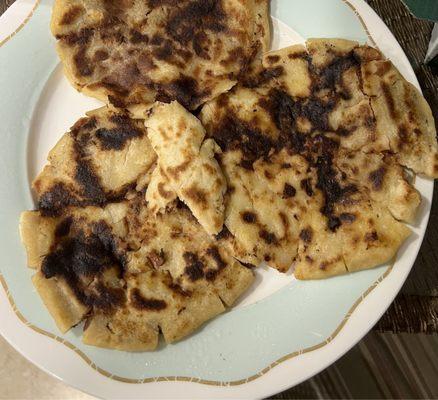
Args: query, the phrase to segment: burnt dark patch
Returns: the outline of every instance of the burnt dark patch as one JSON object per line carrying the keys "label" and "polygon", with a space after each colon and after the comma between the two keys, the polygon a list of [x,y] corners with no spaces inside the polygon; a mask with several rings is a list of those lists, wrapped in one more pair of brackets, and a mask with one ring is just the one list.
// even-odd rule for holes
{"label": "burnt dark patch", "polygon": [[326,131],[330,129],[328,119],[329,114],[334,108],[336,104],[335,99],[331,98],[327,100],[323,100],[315,97],[311,97],[299,103],[298,110],[298,115],[303,116],[311,122],[312,126],[312,130]]}
{"label": "burnt dark patch", "polygon": [[142,33],[134,29],[131,29],[130,32],[130,37],[129,39],[132,44],[146,44],[149,42],[149,38],[148,35]]}
{"label": "burnt dark patch", "polygon": [[357,128],[357,126],[353,126],[349,128],[341,127],[337,127],[339,128],[334,131],[338,136],[343,137],[347,137],[351,135]]}
{"label": "burnt dark patch", "polygon": [[207,255],[208,255],[215,261],[216,265],[216,269],[208,269],[205,274],[206,279],[210,281],[213,281],[217,276],[220,272],[222,270],[227,266],[227,264],[222,258],[217,247],[213,246],[207,249]]}
{"label": "burnt dark patch", "polygon": [[218,270],[222,270],[223,269],[227,266],[227,264],[222,258],[217,247],[215,246],[213,246],[207,249],[207,253],[215,262]]}
{"label": "burnt dark patch", "polygon": [[87,54],[86,47],[81,47],[78,52],[74,55],[73,59],[75,67],[77,72],[80,76],[87,77],[92,75],[94,71],[94,66]]}
{"label": "burnt dark patch", "polygon": [[337,149],[337,144],[332,142],[327,143],[328,139],[322,139],[320,144],[321,146],[321,154],[317,159],[316,163],[317,173],[317,183],[316,187],[324,194],[324,205],[321,209],[321,213],[327,217],[328,227],[331,231],[336,231],[341,225],[341,220],[334,212],[334,208],[336,203],[356,192],[357,192],[357,187],[351,184],[343,187],[337,180],[337,173],[333,166],[333,161],[334,153]]}
{"label": "burnt dark patch", "polygon": [[263,229],[259,231],[259,236],[268,244],[277,244],[278,242],[277,238],[276,238],[275,234],[264,229]]}
{"label": "burnt dark patch", "polygon": [[208,51],[209,49],[210,42],[205,32],[197,32],[194,36],[193,40],[192,42],[194,51],[196,55],[207,60],[211,58]]}
{"label": "burnt dark patch", "polygon": [[73,190],[63,183],[59,182],[54,184],[50,189],[42,194],[39,198],[37,208],[43,216],[51,217],[58,216],[63,209],[68,206],[73,205],[77,205],[78,203],[77,197],[75,195]]}
{"label": "burnt dark patch", "polygon": [[301,189],[305,191],[306,194],[310,197],[312,197],[314,193],[313,191],[311,179],[309,178],[301,180],[300,185]]}
{"label": "burnt dark patch", "polygon": [[267,83],[276,78],[281,76],[284,72],[284,68],[281,66],[276,66],[278,67],[264,69],[260,72],[256,74],[252,74],[244,75],[240,76],[240,82],[244,87],[251,88],[255,88]]}
{"label": "burnt dark patch", "polygon": [[60,40],[66,44],[70,46],[86,46],[89,42],[94,34],[94,30],[90,28],[83,28],[77,33],[72,32],[66,35],[57,35],[57,37],[56,38]]}
{"label": "burnt dark patch", "polygon": [[241,150],[243,157],[241,161],[242,167],[252,170],[252,165],[258,158],[266,157],[274,146],[273,141],[257,129],[252,127],[247,123],[238,118],[231,112],[222,118],[218,125],[213,127],[211,134],[222,150],[226,151],[231,150]]}
{"label": "burnt dark patch", "polygon": [[340,221],[343,223],[353,223],[356,219],[356,215],[349,213],[341,213],[339,216]]}
{"label": "burnt dark patch", "polygon": [[300,238],[304,243],[309,244],[311,243],[313,235],[313,232],[311,228],[304,228],[306,229],[302,229],[299,235]]}
{"label": "burnt dark patch", "polygon": [[308,53],[306,52],[294,52],[296,53],[292,53],[288,54],[288,58],[291,60],[296,59],[302,59],[308,62],[309,64],[310,60],[310,57]]}
{"label": "burnt dark patch", "polygon": [[[53,250],[43,258],[41,271],[46,279],[57,277],[63,278],[83,304],[103,309],[109,309],[122,305],[125,300],[124,292],[118,288],[106,287],[99,279],[102,273],[110,268],[115,267],[121,271],[122,265],[121,257],[116,248],[115,240],[110,229],[103,220],[93,225],[93,232],[87,236],[83,231],[76,232],[75,236],[64,238],[54,246]],[[88,286],[87,282],[97,279],[98,283]]]}
{"label": "burnt dark patch", "polygon": [[82,118],[77,121],[73,126],[70,131],[70,134],[76,139],[85,131],[89,131],[95,128],[97,123],[97,121],[95,117],[90,117],[88,118]]}
{"label": "burnt dark patch", "polygon": [[283,90],[276,89],[272,89],[269,93],[267,97],[259,100],[259,105],[267,111],[278,129],[280,130],[280,137],[276,144],[277,149],[285,147],[288,147],[292,149],[296,152],[302,152],[304,149],[306,137],[297,131],[296,121],[302,112],[301,101],[296,101]]}
{"label": "burnt dark patch", "polygon": [[120,108],[124,108],[126,105],[125,101],[119,97],[115,96],[110,94],[109,96],[108,94],[108,99],[109,103],[115,107]]}
{"label": "burnt dark patch", "polygon": [[174,50],[170,41],[166,40],[165,40],[159,45],[160,46],[153,49],[152,53],[158,60],[171,61],[173,58]]}
{"label": "burnt dark patch", "polygon": [[168,103],[175,99],[187,108],[191,109],[195,107],[200,98],[206,94],[199,88],[197,81],[193,78],[182,74],[180,77],[166,84],[157,85],[157,100]]}
{"label": "burnt dark patch", "polygon": [[102,49],[97,49],[99,50],[96,50],[93,56],[93,60],[96,62],[100,62],[105,60],[109,58],[109,54],[106,50]]}
{"label": "burnt dark patch", "polygon": [[91,227],[92,233],[102,244],[106,250],[110,252],[116,260],[119,265],[123,267],[125,266],[125,256],[118,251],[117,242],[112,232],[111,228],[104,220],[100,220],[100,221],[92,223]]}
{"label": "burnt dark patch", "polygon": [[253,171],[253,161],[245,159],[243,159],[239,162],[238,166],[239,166],[249,171]]}
{"label": "burnt dark patch", "polygon": [[186,252],[182,255],[186,264],[185,272],[189,279],[193,282],[203,278],[204,276],[204,266],[203,262],[199,259],[198,255],[192,252]]}
{"label": "burnt dark patch", "polygon": [[329,130],[328,115],[334,108],[337,101],[333,98],[329,98],[325,100],[312,96],[308,98],[295,100],[288,94],[284,91],[279,89],[271,89],[267,97],[260,100],[259,105],[267,110],[276,126],[281,131],[281,139],[279,143],[281,147],[288,147],[301,154],[305,149],[306,142],[309,138],[298,131],[297,122],[299,118],[303,118],[311,123],[311,132],[318,131],[325,131]]}
{"label": "burnt dark patch", "polygon": [[144,132],[130,123],[124,123],[115,128],[110,129],[104,128],[100,128],[96,131],[95,135],[99,141],[100,145],[103,150],[122,150],[125,146],[128,141],[134,138],[139,138],[143,136]]}
{"label": "burnt dark patch", "polygon": [[160,311],[166,308],[168,304],[164,300],[151,298],[145,298],[141,293],[139,289],[135,288],[130,292],[130,301],[134,308],[141,310],[154,311]]}
{"label": "burnt dark patch", "polygon": [[116,102],[119,104],[125,104],[122,97],[128,95],[129,91],[124,87],[120,83],[115,77],[108,76],[103,78],[101,82],[90,86],[96,88],[102,87],[106,89],[113,94],[108,95],[109,100],[111,96],[111,102]]}
{"label": "burnt dark patch", "polygon": [[56,238],[60,238],[68,235],[70,231],[71,227],[73,223],[73,218],[71,217],[66,217],[60,222],[58,224],[55,229],[55,236]]}
{"label": "burnt dark patch", "polygon": [[276,55],[269,55],[271,56],[267,56],[267,61],[271,64],[277,63],[280,60],[280,56]]}
{"label": "burnt dark patch", "polygon": [[282,197],[285,199],[294,197],[296,194],[296,189],[291,185],[287,183],[285,183],[283,191],[283,193]]}
{"label": "burnt dark patch", "polygon": [[100,181],[96,174],[94,172],[92,165],[87,161],[83,159],[78,159],[76,168],[75,177],[76,182],[80,185],[83,191],[83,194],[86,199],[94,204],[104,204],[106,200],[105,192],[101,186]]}
{"label": "burnt dark patch", "polygon": [[185,297],[190,297],[192,294],[193,293],[189,291],[182,288],[178,283],[172,282],[167,284],[168,288],[172,290],[172,291],[180,296]]}
{"label": "burnt dark patch", "polygon": [[377,191],[381,190],[382,188],[386,172],[386,168],[383,166],[376,170],[371,172],[368,178],[372,185],[372,188]]}
{"label": "burnt dark patch", "polygon": [[253,224],[257,222],[257,216],[255,213],[248,211],[246,211],[241,213],[241,217],[244,222],[248,223]]}
{"label": "burnt dark patch", "polygon": [[335,91],[337,88],[337,86],[343,86],[342,81],[342,76],[344,72],[351,68],[356,68],[360,65],[360,61],[352,51],[345,56],[340,57],[338,56],[328,65],[319,71],[318,79],[315,83],[315,90],[328,89]]}
{"label": "burnt dark patch", "polygon": [[104,285],[103,283],[99,282],[95,287],[93,296],[88,297],[90,305],[91,305],[95,308],[109,312],[113,309],[123,305],[126,301],[126,295],[124,289],[120,288],[110,287]]}
{"label": "burnt dark patch", "polygon": [[225,30],[225,21],[226,15],[223,9],[221,0],[200,0],[193,2],[189,2],[172,10],[166,25],[166,30],[173,39],[184,45],[195,42],[197,32],[209,31],[217,33]]}

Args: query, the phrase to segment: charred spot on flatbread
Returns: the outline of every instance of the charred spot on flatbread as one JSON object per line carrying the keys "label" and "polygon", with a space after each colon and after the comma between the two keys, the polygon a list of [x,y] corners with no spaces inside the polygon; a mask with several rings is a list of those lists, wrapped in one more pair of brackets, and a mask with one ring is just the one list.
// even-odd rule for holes
{"label": "charred spot on flatbread", "polygon": [[91,3],[76,1],[57,0],[54,5],[51,26],[52,33],[58,41],[57,48],[67,76],[74,86],[85,93],[120,107],[151,105],[156,100],[169,102],[175,99],[189,109],[195,109],[204,102],[230,89],[237,81],[242,72],[261,62],[260,54],[268,49],[270,38],[270,30],[268,18],[268,0],[247,0],[243,1],[225,0],[190,0],[179,2],[122,1],[117,4],[101,0]]}

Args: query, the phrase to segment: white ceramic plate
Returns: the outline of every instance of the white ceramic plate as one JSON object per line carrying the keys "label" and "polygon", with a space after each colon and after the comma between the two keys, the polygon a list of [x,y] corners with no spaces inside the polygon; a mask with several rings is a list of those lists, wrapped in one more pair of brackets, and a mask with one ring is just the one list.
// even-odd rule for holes
{"label": "white ceramic plate", "polygon": [[[99,106],[98,101],[82,96],[73,90],[64,78],[54,50],[54,41],[49,32],[51,1],[18,0],[0,19],[0,217],[0,251],[2,255],[0,279],[4,290],[0,290],[0,333],[21,353],[38,366],[69,384],[89,393],[105,398],[155,398],[159,397],[184,398],[261,398],[283,390],[308,378],[331,364],[362,338],[381,316],[399,291],[415,260],[427,225],[433,188],[433,181],[417,178],[416,185],[425,198],[413,229],[414,234],[402,248],[393,265],[322,281],[298,282],[290,274],[282,275],[272,270],[260,268],[253,290],[243,298],[235,308],[207,324],[198,332],[175,345],[160,345],[158,352],[133,354],[99,349],[83,345],[80,340],[80,327],[61,336],[31,284],[31,271],[25,268],[25,255],[18,236],[18,219],[20,211],[34,207],[28,184],[44,164],[47,153],[57,140],[85,111]],[[419,86],[407,59],[391,33],[373,11],[361,0],[273,0],[271,9],[274,33],[272,48],[277,48],[302,41],[309,37],[343,37],[377,45],[396,65],[407,79]]]}

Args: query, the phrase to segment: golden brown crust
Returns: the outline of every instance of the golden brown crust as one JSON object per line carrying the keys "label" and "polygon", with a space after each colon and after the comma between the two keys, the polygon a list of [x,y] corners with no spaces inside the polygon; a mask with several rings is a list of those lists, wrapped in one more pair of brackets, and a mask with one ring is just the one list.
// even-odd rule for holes
{"label": "golden brown crust", "polygon": [[89,310],[89,307],[79,301],[74,294],[70,286],[64,280],[53,278],[47,280],[39,270],[32,278],[32,282],[54,320],[60,331],[64,333],[71,329],[74,326],[81,322]]}
{"label": "golden brown crust", "polygon": [[[294,46],[265,54],[263,61],[264,71],[203,107],[200,116],[209,136],[217,142],[223,152],[220,162],[228,181],[225,216],[225,225],[228,231],[223,240],[233,249],[237,258],[244,262],[253,259],[255,264],[264,261],[283,272],[294,262],[296,276],[301,279],[321,278],[376,266],[391,259],[411,231],[400,222],[412,222],[421,200],[420,195],[406,178],[403,165],[432,176],[437,145],[430,111],[424,100],[413,103],[412,98],[421,96],[395,72],[391,63],[385,60],[379,51],[350,41],[335,39],[311,39],[306,46]],[[377,104],[380,95],[372,90],[382,80],[394,83],[394,92],[399,84],[405,91],[402,108],[400,98],[386,101],[396,109],[393,114],[386,108]],[[403,126],[402,118],[408,118],[410,126],[404,131],[411,148],[394,147],[391,131],[384,127],[385,118]]]}
{"label": "golden brown crust", "polygon": [[137,0],[109,3],[102,0],[91,2],[80,0],[58,0],[54,4],[51,25],[52,34],[58,39],[57,49],[67,77],[76,89],[115,106],[134,107],[138,104],[150,104],[159,99],[177,100],[190,109],[195,109],[204,102],[230,89],[236,82],[241,71],[254,62],[260,63],[260,54],[268,48],[270,37],[268,0],[205,0],[172,2],[166,1]]}
{"label": "golden brown crust", "polygon": [[145,174],[155,162],[156,157],[148,139],[146,131],[142,122],[130,119],[124,110],[114,110],[104,107],[90,112],[87,117],[81,119],[72,127],[68,133],[64,134],[49,154],[48,158],[49,162],[33,182],[33,187],[38,199],[38,207],[43,213],[55,215],[62,212],[62,208],[72,205],[102,205],[108,202],[123,198],[128,190],[135,185],[139,176]]}
{"label": "golden brown crust", "polygon": [[43,219],[38,211],[23,211],[20,216],[20,221],[19,225],[21,241],[26,246],[27,262],[28,267],[35,269],[39,268],[43,257],[49,252],[54,236],[56,227],[56,223],[54,219],[47,218]]}
{"label": "golden brown crust", "polygon": [[153,202],[149,205],[156,212],[164,211],[167,205],[175,199],[175,195],[188,206],[206,232],[212,235],[219,233],[222,229],[224,218],[224,210],[223,197],[226,190],[226,181],[215,157],[218,148],[215,142],[211,139],[204,140],[205,130],[199,120],[182,107],[179,103],[173,102],[169,104],[157,103],[154,107],[150,116],[145,123],[152,146],[157,154],[159,171],[153,174],[153,178],[146,195],[146,199]]}
{"label": "golden brown crust", "polygon": [[[84,343],[96,346],[128,351],[139,351],[152,350],[156,347],[160,329],[168,343],[178,340],[193,332],[202,324],[225,310],[225,306],[231,306],[253,281],[253,273],[233,258],[228,250],[205,233],[186,208],[176,208],[162,215],[155,216],[146,206],[141,193],[136,193],[128,200],[118,204],[111,204],[103,208],[89,206],[80,208],[70,207],[63,211],[63,215],[56,218],[43,216],[36,211],[29,215],[37,222],[37,233],[47,238],[48,251],[38,257],[37,271],[33,278],[34,285],[60,330],[65,332],[85,319]],[[33,237],[24,235],[23,239],[26,249],[34,248],[38,242],[38,234]]]}

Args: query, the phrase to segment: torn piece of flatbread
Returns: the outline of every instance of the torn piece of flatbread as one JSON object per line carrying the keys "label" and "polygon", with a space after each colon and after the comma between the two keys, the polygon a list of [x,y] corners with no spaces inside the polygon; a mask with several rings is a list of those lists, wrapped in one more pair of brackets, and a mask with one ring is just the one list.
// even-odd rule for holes
{"label": "torn piece of flatbread", "polygon": [[167,177],[162,169],[159,165],[153,170],[149,184],[146,191],[146,201],[148,202],[148,206],[154,214],[165,212],[167,209],[178,197]]}
{"label": "torn piece of flatbread", "polygon": [[49,163],[33,182],[33,188],[37,197],[37,208],[47,215],[56,215],[62,212],[62,208],[72,205],[102,205],[109,201],[113,201],[122,198],[131,187],[135,185],[139,176],[146,174],[156,160],[156,156],[151,146],[142,122],[130,118],[126,112],[120,110],[115,111],[105,107],[89,112],[87,117],[81,119],[72,127],[68,133],[64,134],[49,154],[48,159]]}
{"label": "torn piece of flatbread", "polygon": [[169,104],[159,103],[154,107],[151,115],[146,119],[145,123],[151,143],[158,157],[158,171],[153,174],[151,183],[147,193],[146,198],[151,201],[151,208],[157,212],[162,211],[165,207],[174,197],[169,190],[170,187],[183,202],[187,204],[204,229],[210,234],[218,234],[222,228],[224,216],[223,196],[226,190],[226,183],[221,170],[214,156],[218,149],[216,144],[211,138],[204,141],[205,131],[199,120],[182,107],[179,103],[173,102]]}
{"label": "torn piece of flatbread", "polygon": [[137,250],[127,253],[125,274],[127,301],[125,307],[108,316],[99,311],[91,320],[84,333],[84,342],[96,346],[130,350],[150,350],[156,348],[159,329],[167,342],[171,343],[188,335],[206,321],[225,311],[225,306],[231,306],[253,281],[253,273],[234,259],[225,247],[219,245],[207,234],[203,231],[188,209],[184,207],[176,207],[163,214],[154,215],[139,195],[133,204],[127,218],[129,233],[127,240],[130,246],[134,248],[139,241],[142,245]]}
{"label": "torn piece of flatbread", "polygon": [[176,207],[166,214],[155,216],[147,206],[142,193],[133,193],[123,202],[107,205],[103,208],[93,206],[64,208],[62,214],[55,217],[43,216],[40,211],[26,212],[22,215],[22,239],[36,272],[32,280],[38,292],[60,330],[65,332],[85,319],[83,342],[90,345],[128,351],[142,351],[156,349],[160,331],[168,343],[181,339],[191,333],[206,321],[223,312],[248,288],[254,279],[252,271],[236,261],[226,247],[220,245],[203,230],[187,208]]}
{"label": "torn piece of flatbread", "polygon": [[269,0],[198,0],[164,1],[149,0],[113,1],[56,0],[53,7],[51,30],[57,41],[57,50],[63,65],[66,76],[77,90],[118,107],[148,108],[157,100],[177,100],[189,109],[195,109],[205,102],[228,90],[235,85],[241,74],[253,64],[259,64],[261,54],[267,51],[270,43]]}
{"label": "torn piece of flatbread", "polygon": [[371,99],[371,103],[376,119],[377,130],[387,137],[391,151],[395,153],[399,162],[417,173],[436,178],[438,177],[438,151],[435,122],[430,108],[427,102],[421,94],[411,83],[407,82],[389,60],[375,60],[362,65],[361,68],[364,91]]}
{"label": "torn piece of flatbread", "polygon": [[335,211],[339,217],[341,224],[336,230],[329,229],[320,215],[319,204],[309,208],[302,219],[298,255],[295,265],[294,274],[299,279],[318,279],[371,268],[386,263],[393,258],[401,245],[410,234],[410,229],[399,221],[395,220],[386,208],[380,204],[370,201],[368,197],[359,193],[349,196],[350,202],[345,202],[336,206]]}
{"label": "torn piece of flatbread", "polygon": [[54,217],[43,216],[40,211],[27,211],[22,213],[20,223],[21,238],[27,250],[29,265],[37,270],[32,279],[34,285],[60,330],[64,333],[80,322],[91,310],[93,306],[104,309],[108,309],[122,301],[123,294],[117,274],[120,273],[123,247],[119,239],[127,234],[124,219],[127,211],[125,203],[107,205],[104,209],[93,206],[64,209],[62,216]]}
{"label": "torn piece of flatbread", "polygon": [[[398,147],[396,152],[390,133],[382,124],[385,116],[393,120],[387,106],[376,113],[376,101],[381,97],[367,88],[376,80],[381,81],[387,72],[369,69],[374,65],[385,65],[386,61],[378,50],[349,41],[333,39],[312,39],[305,46],[295,46],[268,53],[263,58],[264,70],[256,77],[205,105],[199,116],[209,136],[221,147],[220,164],[227,178],[228,190],[226,197],[225,229],[218,237],[230,246],[238,259],[255,264],[264,261],[283,272],[295,261],[297,277],[304,279],[320,278],[378,265],[392,258],[411,231],[401,222],[413,223],[421,199],[420,195],[408,180],[404,165],[432,177],[437,145],[429,109],[421,102],[419,108],[407,100],[420,94],[405,89],[413,87],[403,81],[405,95],[394,101],[395,109],[403,97],[405,112],[398,112],[398,118],[408,118],[411,126],[406,130],[411,149]],[[287,216],[289,237],[284,237],[276,218],[280,211]],[[313,247],[305,245],[307,222],[315,232]],[[269,233],[270,246],[266,246],[259,234],[262,227]],[[283,246],[287,249],[278,256],[275,251]],[[245,215],[250,224],[245,223],[239,215]],[[313,260],[313,264],[305,263],[306,256]],[[284,200],[286,194],[291,197],[286,205]],[[412,161],[416,156],[419,161],[415,166]]]}

